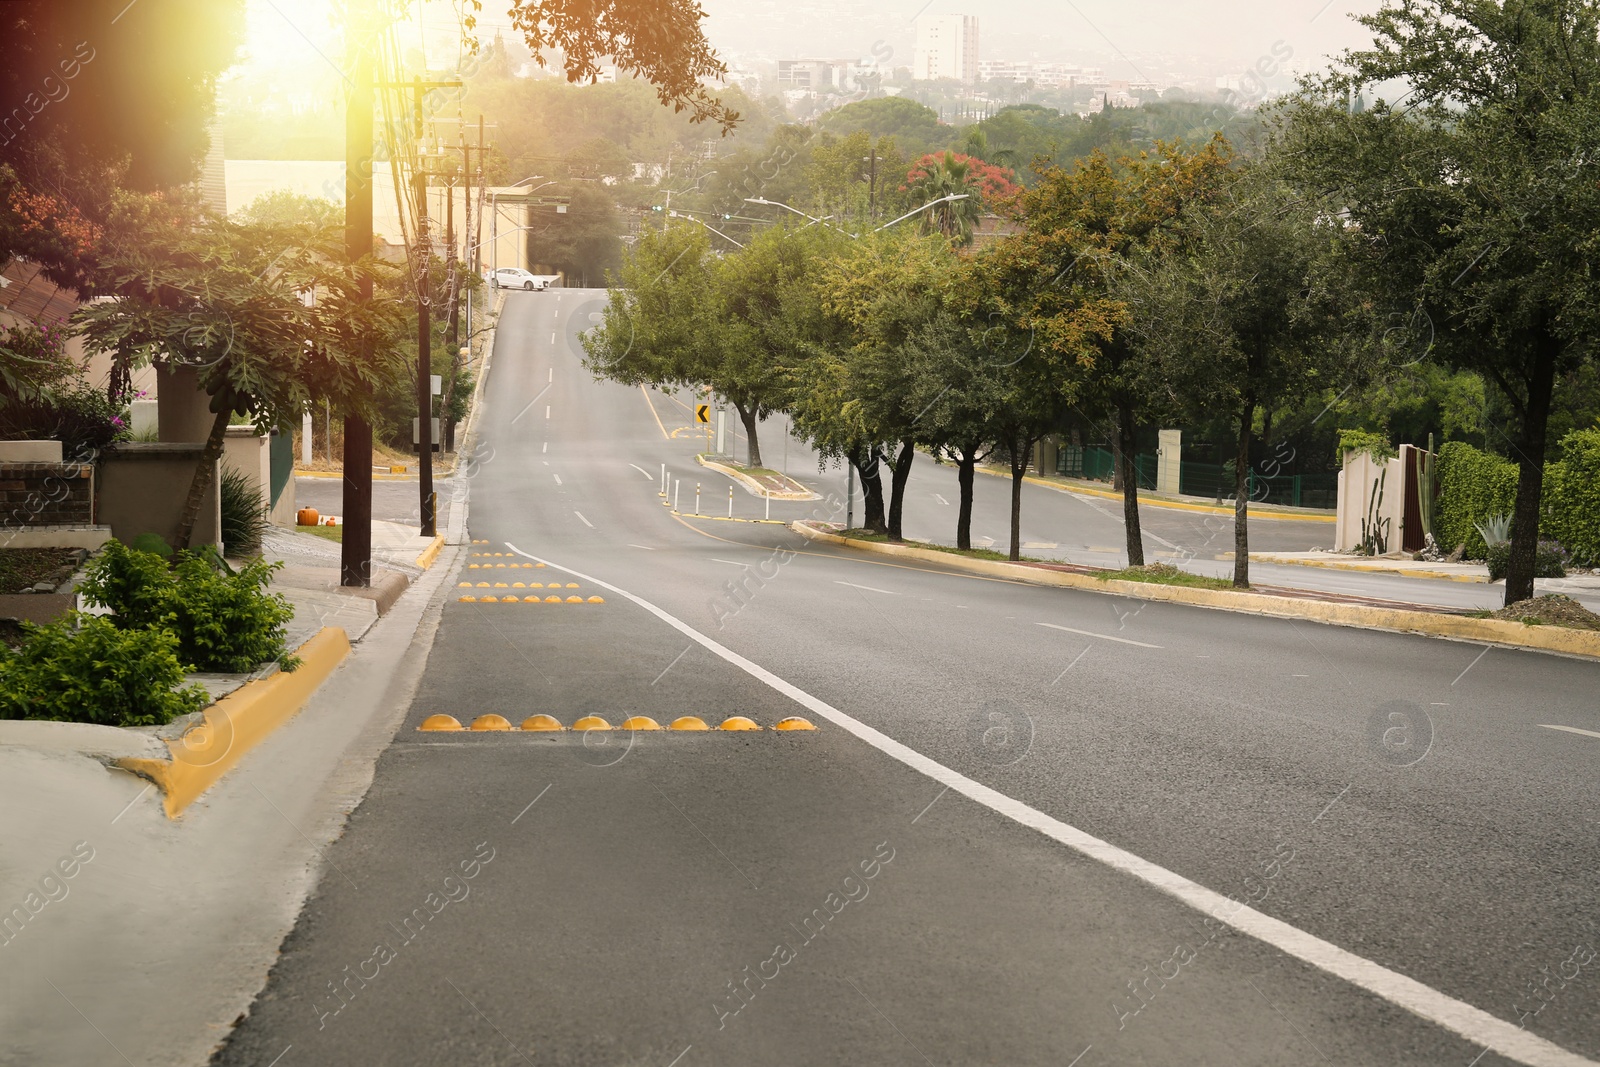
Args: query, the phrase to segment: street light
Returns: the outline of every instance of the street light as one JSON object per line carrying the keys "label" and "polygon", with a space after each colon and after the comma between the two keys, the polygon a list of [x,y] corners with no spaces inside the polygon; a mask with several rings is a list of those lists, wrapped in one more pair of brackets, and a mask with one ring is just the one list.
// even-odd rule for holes
{"label": "street light", "polygon": [[668,213],[668,217],[682,219],[697,223],[710,231],[722,237],[742,250],[745,246],[709,224],[700,219],[673,211]]}
{"label": "street light", "polygon": [[829,221],[833,216],[828,216],[820,218],[812,216],[781,202],[770,201],[764,198],[745,198],[745,202],[768,206],[776,206],[806,218],[813,224],[821,224],[828,225],[842,233],[848,233],[839,227],[832,225]]}
{"label": "street light", "polygon": [[[951,194],[926,203],[918,208],[868,232],[876,233],[938,205],[968,198],[972,194]],[[810,219],[813,224],[820,223],[826,224],[826,218],[820,219],[785,204],[760,198],[746,198],[746,202],[769,206],[776,206]],[[851,234],[837,227],[829,225],[833,228],[854,238],[859,238],[859,234]]]}
{"label": "street light", "polygon": [[944,197],[936,199],[890,222],[876,228],[870,232],[877,232],[940,204],[968,198],[971,194],[951,194]]}

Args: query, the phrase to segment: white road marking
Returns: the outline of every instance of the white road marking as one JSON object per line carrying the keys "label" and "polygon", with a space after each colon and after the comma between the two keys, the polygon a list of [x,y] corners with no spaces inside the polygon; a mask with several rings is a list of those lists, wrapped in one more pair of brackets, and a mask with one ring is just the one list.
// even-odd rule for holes
{"label": "white road marking", "polygon": [[[518,413],[511,421],[513,425],[526,413],[549,388],[548,384],[547,387],[543,389],[522,409]],[[548,416],[548,407],[547,409],[547,418]]]}
{"label": "white road marking", "polygon": [[559,486],[563,484],[561,477],[557,474],[553,474],[554,479],[557,485]]}
{"label": "white road marking", "polygon": [[542,453],[547,453],[548,449],[548,441],[544,441],[542,449]]}
{"label": "white road marking", "polygon": [[553,366],[548,371],[547,382],[553,383]]}
{"label": "white road marking", "polygon": [[638,471],[649,480],[652,480],[655,476],[648,471],[636,464],[630,463],[629,465]]}
{"label": "white road marking", "polygon": [[546,415],[547,421],[551,416],[551,406],[547,404]]}
{"label": "white road marking", "polygon": [[600,579],[522,551],[508,541],[506,548],[519,555],[569,574],[629,600],[731,664],[885,754],[991,810],[1148,885],[1268,945],[1365,990],[1417,1016],[1528,1067],[1600,1067],[1596,1063],[1537,1036],[1516,1025],[1258,911],[1059,820],[946,767],[833,707],[703,634],[652,603]]}
{"label": "white road marking", "polygon": [[715,557],[709,557],[714,561],[741,567],[747,567],[747,564]]}
{"label": "white road marking", "polygon": [[552,783],[546,785],[536,797],[510,822],[512,826],[531,809],[551,786]]}
{"label": "white road marking", "polygon": [[892,595],[900,595],[892,591],[845,581],[837,581],[833,584],[838,584],[859,589]]}
{"label": "white road marking", "polygon": [[574,510],[574,513],[584,524],[592,529],[594,528],[594,524],[589,521],[581,512]]}
{"label": "white road marking", "polygon": [[629,543],[627,547],[633,547],[644,550],[649,551],[653,551],[654,549],[648,546],[639,545],[637,544]]}
{"label": "white road marking", "polygon": [[941,495],[937,493],[933,493],[934,497],[943,505],[948,506],[950,502]]}
{"label": "white road marking", "polygon": [[552,331],[550,343],[554,345],[556,341],[556,332]]}
{"label": "white road marking", "polygon": [[1600,732],[1586,730],[1567,726],[1547,724],[1540,724],[1542,728],[1567,732],[1596,738],[1600,738]]}
{"label": "white road marking", "polygon": [[1040,622],[1039,625],[1084,636],[1152,649],[1162,649],[1162,646],[1127,639],[1044,622]]}

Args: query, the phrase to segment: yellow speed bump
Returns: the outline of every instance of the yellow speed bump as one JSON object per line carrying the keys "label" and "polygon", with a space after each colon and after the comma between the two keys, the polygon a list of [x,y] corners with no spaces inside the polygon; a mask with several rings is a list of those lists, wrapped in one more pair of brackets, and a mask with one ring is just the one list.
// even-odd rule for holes
{"label": "yellow speed bump", "polygon": [[462,724],[453,716],[446,714],[436,714],[426,717],[417,729],[424,731],[459,731],[463,729]]}
{"label": "yellow speed bump", "polygon": [[710,728],[703,719],[695,716],[684,716],[674,720],[670,725],[669,729],[681,731],[708,731]]}
{"label": "yellow speed bump", "polygon": [[475,563],[471,563],[468,565],[469,569],[480,569],[480,564]]}
{"label": "yellow speed bump", "polygon": [[508,595],[501,598],[501,603],[514,603],[519,602],[519,598],[514,595]]}
{"label": "yellow speed bump", "polygon": [[473,583],[464,581],[459,583],[458,582],[458,587],[464,587],[471,588]]}
{"label": "yellow speed bump", "polygon": [[526,588],[525,583],[519,582],[511,583],[511,587],[516,588]]}
{"label": "yellow speed bump", "polygon": [[573,723],[571,729],[575,731],[604,730],[613,729],[602,717],[590,715],[582,717]]}
{"label": "yellow speed bump", "polygon": [[537,563],[533,564],[534,567],[539,568],[545,568],[546,564],[542,562]]}
{"label": "yellow speed bump", "polygon": [[474,603],[477,602],[477,597],[469,595],[463,595],[458,598],[458,602]]}
{"label": "yellow speed bump", "polygon": [[512,729],[510,722],[502,716],[495,714],[484,714],[474,719],[469,728],[474,731],[507,731]]}
{"label": "yellow speed bump", "polygon": [[505,582],[497,582],[492,584],[494,588],[510,588],[509,584]]}
{"label": "yellow speed bump", "polygon": [[580,588],[578,583],[567,583],[565,588],[574,589]]}
{"label": "yellow speed bump", "polygon": [[725,731],[758,731],[762,729],[757,723],[747,717],[741,716],[733,716],[724,720],[718,729]]}
{"label": "yellow speed bump", "polygon": [[774,725],[774,729],[782,731],[813,731],[817,728],[804,717],[792,716],[783,719]]}
{"label": "yellow speed bump", "polygon": [[479,582],[475,584],[477,588],[490,588],[491,584],[488,582]]}
{"label": "yellow speed bump", "polygon": [[585,601],[582,597],[574,595],[566,598],[566,603],[582,603]]}
{"label": "yellow speed bump", "polygon": [[547,714],[536,714],[524,720],[520,727],[524,731],[559,731],[565,729],[558,720]]}
{"label": "yellow speed bump", "polygon": [[588,603],[604,603],[604,599],[599,596],[592,596],[588,598]]}
{"label": "yellow speed bump", "polygon": [[545,603],[562,603],[563,601],[560,596],[550,596],[545,598]]}
{"label": "yellow speed bump", "polygon": [[497,603],[498,599],[497,597],[490,595],[481,598],[479,602],[488,603]]}
{"label": "yellow speed bump", "polygon": [[647,716],[635,716],[627,719],[620,725],[619,729],[633,731],[657,731],[662,728],[657,721]]}

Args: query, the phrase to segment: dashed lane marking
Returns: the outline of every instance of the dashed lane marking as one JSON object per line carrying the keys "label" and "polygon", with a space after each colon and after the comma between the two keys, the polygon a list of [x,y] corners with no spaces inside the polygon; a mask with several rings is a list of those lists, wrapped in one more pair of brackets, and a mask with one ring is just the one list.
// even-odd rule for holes
{"label": "dashed lane marking", "polygon": [[1161,649],[1165,646],[1157,645],[1059,625],[1040,621],[1039,625],[1088,637],[1152,649]]}

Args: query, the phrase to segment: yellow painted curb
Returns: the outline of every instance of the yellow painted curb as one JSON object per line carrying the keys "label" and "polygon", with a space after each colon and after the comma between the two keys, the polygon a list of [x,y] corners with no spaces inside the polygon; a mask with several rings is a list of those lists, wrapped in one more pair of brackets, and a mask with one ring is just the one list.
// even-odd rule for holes
{"label": "yellow painted curb", "polygon": [[[705,459],[704,454],[697,454],[696,459],[700,465],[723,474],[739,482],[759,497],[765,498],[769,495],[761,485],[752,478],[735,469],[719,463]],[[769,493],[772,500],[805,501],[820,499],[820,494],[807,490],[804,494],[791,491]]]}
{"label": "yellow painted curb", "polygon": [[428,569],[436,560],[444,544],[444,535],[436,535],[432,541],[415,560],[415,565],[424,570]]}
{"label": "yellow painted curb", "polygon": [[718,729],[725,731],[758,731],[762,729],[757,723],[747,717],[741,716],[733,716],[724,720]]}
{"label": "yellow painted curb", "polygon": [[343,628],[326,626],[294,652],[303,661],[298,669],[250,682],[203,710],[203,721],[178,738],[166,740],[172,759],[122,758],[116,765],[147,778],[163,789],[165,813],[173,819],[239,762],[243,755],[294,715],[349,654],[351,645]]}
{"label": "yellow painted curb", "polygon": [[670,724],[669,729],[681,731],[708,731],[710,728],[703,719],[695,716],[683,716],[676,719]]}
{"label": "yellow painted curb", "polygon": [[[1390,568],[1352,561],[1336,560],[1287,559],[1279,558],[1270,553],[1250,553],[1250,559],[1255,562],[1292,566],[1302,566],[1362,572],[1391,574],[1399,576],[1480,584],[1490,584],[1487,575],[1466,574],[1431,570],[1424,568]],[[1233,553],[1225,553],[1222,558],[1233,559]]]}
{"label": "yellow painted curb", "polygon": [[1092,576],[967,557],[910,546],[864,542],[817,530],[800,521],[791,527],[805,537],[872,553],[916,560],[980,575],[1031,584],[1088,590],[1150,601],[1163,601],[1275,617],[1304,619],[1338,625],[1425,635],[1600,658],[1600,631],[1588,631],[1406,609],[1392,609],[1244,592],[1099,579]]}
{"label": "yellow painted curb", "polygon": [[[1141,495],[1139,501],[1141,505],[1155,507],[1232,516],[1235,512],[1233,507],[1223,507],[1152,498]],[[1100,490],[1059,483],[1034,475],[1024,475],[1024,481],[1054,489],[1059,491],[1122,501],[1124,495],[1119,491]],[[1301,521],[1334,523],[1338,520],[1336,515],[1305,514],[1262,511],[1251,508],[1249,512],[1249,518],[1288,521]],[[979,466],[974,469],[978,472],[1010,480],[1009,472]]]}
{"label": "yellow painted curb", "polygon": [[524,731],[559,731],[564,729],[560,722],[550,715],[540,713],[531,716],[523,721],[520,728]]}
{"label": "yellow painted curb", "polygon": [[782,719],[772,729],[780,731],[813,731],[817,728],[803,717],[793,716]]}

